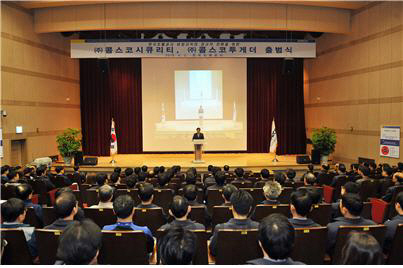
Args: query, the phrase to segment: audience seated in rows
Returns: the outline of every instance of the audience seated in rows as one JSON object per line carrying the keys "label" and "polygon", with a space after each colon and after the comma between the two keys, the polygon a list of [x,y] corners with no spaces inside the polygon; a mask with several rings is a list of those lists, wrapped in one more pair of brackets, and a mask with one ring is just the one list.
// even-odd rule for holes
{"label": "audience seated in rows", "polygon": [[120,195],[114,200],[113,205],[113,210],[117,218],[117,223],[110,225],[103,226],[103,230],[107,230],[110,231],[115,230],[122,231],[126,230],[132,231],[130,230],[137,231],[135,230],[143,231],[147,238],[147,248],[148,252],[152,252],[154,245],[154,240],[151,232],[148,227],[138,226],[133,223],[133,217],[135,209],[134,202],[131,196],[127,195]]}
{"label": "audience seated in rows", "polygon": [[295,237],[294,227],[290,223],[284,215],[273,213],[263,219],[259,225],[258,234],[259,245],[262,249],[264,257],[259,259],[250,260],[247,264],[262,265],[301,265],[302,263],[291,259],[290,256],[293,248]]}
{"label": "audience seated in rows", "polygon": [[297,228],[321,227],[316,223],[311,219],[307,218],[307,216],[312,209],[312,198],[307,190],[301,188],[291,194],[290,201],[290,210],[293,218],[289,219],[294,228]]}
{"label": "audience seated in rows", "polygon": [[396,201],[394,205],[394,209],[396,210],[397,214],[396,216],[389,220],[388,220],[384,223],[387,229],[386,231],[384,243],[383,247],[385,251],[385,252],[389,252],[391,245],[393,239],[395,235],[396,229],[399,224],[403,224],[403,192],[400,192],[397,196]]}
{"label": "audience seated in rows", "polygon": [[173,197],[173,200],[170,206],[169,213],[174,219],[173,221],[164,225],[159,228],[163,230],[168,229],[174,227],[181,227],[188,230],[205,230],[205,226],[201,224],[188,219],[188,216],[192,209],[188,202],[184,197],[178,195]]}
{"label": "audience seated in rows", "polygon": [[399,172],[395,172],[392,178],[392,180],[393,186],[389,187],[386,193],[382,198],[383,200],[387,202],[391,202],[393,195],[396,190],[398,186],[402,186],[403,184],[403,173]]}
{"label": "audience seated in rows", "polygon": [[225,223],[216,225],[214,229],[213,235],[211,239],[210,248],[210,252],[212,256],[217,256],[217,240],[218,230],[223,229],[258,229],[259,223],[249,219],[249,214],[251,213],[253,205],[253,199],[251,195],[247,192],[243,190],[238,190],[232,194],[230,199],[231,203],[231,208],[233,215],[232,219]]}
{"label": "audience seated in rows", "polygon": [[270,181],[266,182],[263,188],[263,190],[264,196],[266,200],[263,201],[259,204],[272,205],[279,204],[279,202],[277,199],[280,195],[282,191],[282,186],[276,181]]}
{"label": "audience seated in rows", "polygon": [[251,181],[244,178],[245,172],[243,168],[239,168],[239,167],[235,169],[235,173],[236,177],[232,182],[247,183],[251,184],[252,183]]}
{"label": "audience seated in rows", "polygon": [[61,234],[57,251],[57,260],[55,264],[60,265],[64,264],[67,265],[80,265],[97,264],[97,258],[101,247],[102,235],[100,228],[95,223],[88,219],[83,219],[85,220],[72,222]]}
{"label": "audience seated in rows", "polygon": [[[348,193],[353,194],[359,194],[360,190],[360,186],[357,183],[353,182],[347,182],[347,183],[340,187],[340,197]],[[341,199],[338,199],[336,202],[332,203],[331,208],[332,206],[332,218],[334,218],[342,216],[341,214],[340,207],[340,203]]]}
{"label": "audience seated in rows", "polygon": [[98,189],[98,193],[99,203],[96,205],[91,206],[91,208],[113,208],[113,205],[112,200],[114,196],[114,188],[109,185],[105,184]]}
{"label": "audience seated in rows", "polygon": [[96,175],[96,185],[90,188],[91,189],[97,189],[99,188],[107,183],[107,179],[108,179],[107,175],[103,173],[100,173]]}

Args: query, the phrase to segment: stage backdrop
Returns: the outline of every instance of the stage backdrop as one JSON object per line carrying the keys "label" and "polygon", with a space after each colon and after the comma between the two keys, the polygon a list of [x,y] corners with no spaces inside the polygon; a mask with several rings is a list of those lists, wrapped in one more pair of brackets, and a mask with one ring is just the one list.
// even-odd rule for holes
{"label": "stage backdrop", "polygon": [[[86,155],[94,155],[105,156],[109,155],[111,116],[115,119],[116,132],[118,141],[118,153],[143,153],[142,122],[142,105],[147,105],[146,103],[142,104],[141,59],[109,59],[107,64],[102,64],[96,59],[80,59],[81,110],[83,141],[83,150]],[[294,71],[290,74],[283,74],[283,59],[256,59],[247,59],[247,152],[255,153],[268,152],[269,148],[272,118],[275,117],[277,135],[279,144],[278,154],[288,154],[305,153],[306,143],[304,115],[303,84],[303,59],[295,59]],[[148,107],[148,109],[160,111],[161,107]]]}

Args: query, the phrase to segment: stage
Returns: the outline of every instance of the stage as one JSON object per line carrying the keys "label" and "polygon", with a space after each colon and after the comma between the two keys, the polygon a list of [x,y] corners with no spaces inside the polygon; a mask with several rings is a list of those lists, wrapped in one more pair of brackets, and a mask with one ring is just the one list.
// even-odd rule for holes
{"label": "stage", "polygon": [[285,155],[277,156],[278,162],[273,162],[275,155],[272,153],[205,153],[203,156],[204,163],[197,164],[192,162],[194,158],[194,154],[118,154],[113,157],[117,164],[111,164],[112,157],[98,157],[98,164],[95,166],[80,166],[82,171],[98,171],[112,172],[114,167],[120,167],[123,169],[131,166],[132,168],[145,165],[150,169],[156,166],[161,166],[170,167],[174,165],[180,165],[183,171],[191,167],[196,167],[198,171],[206,171],[208,166],[211,165],[222,167],[225,165],[229,165],[231,170],[238,167],[254,171],[259,171],[264,168],[267,168],[271,170],[285,170],[289,168],[292,168],[296,170],[307,170],[307,164],[296,164],[296,155]]}

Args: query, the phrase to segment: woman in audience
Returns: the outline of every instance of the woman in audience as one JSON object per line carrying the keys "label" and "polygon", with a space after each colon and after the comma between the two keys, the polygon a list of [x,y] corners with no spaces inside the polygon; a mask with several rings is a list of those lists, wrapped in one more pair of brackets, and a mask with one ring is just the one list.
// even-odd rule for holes
{"label": "woman in audience", "polygon": [[382,250],[378,242],[372,235],[365,233],[351,232],[345,245],[342,250],[342,254],[341,265],[376,265],[383,264],[383,255]]}

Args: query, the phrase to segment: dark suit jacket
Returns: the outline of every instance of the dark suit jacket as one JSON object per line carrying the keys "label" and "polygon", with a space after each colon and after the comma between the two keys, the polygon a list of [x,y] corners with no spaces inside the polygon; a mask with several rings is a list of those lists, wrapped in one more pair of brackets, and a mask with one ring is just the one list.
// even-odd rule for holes
{"label": "dark suit jacket", "polygon": [[172,227],[180,226],[181,227],[187,230],[205,230],[205,226],[201,224],[196,222],[189,219],[185,221],[179,221],[175,219],[172,222],[162,225],[159,229],[165,230],[163,229],[169,229]]}
{"label": "dark suit jacket", "polygon": [[192,140],[199,139],[204,139],[204,137],[203,133],[199,133],[199,135],[196,133],[194,133]]}
{"label": "dark suit jacket", "polygon": [[294,228],[305,228],[316,227],[320,227],[320,225],[315,222],[311,219],[307,218],[308,219],[300,219],[288,218],[289,222],[293,225]]}
{"label": "dark suit jacket", "polygon": [[385,225],[387,229],[386,230],[385,238],[383,247],[386,253],[390,251],[391,244],[395,235],[396,229],[399,224],[403,224],[403,215],[398,215],[396,216],[390,220],[387,221],[383,224]]}
{"label": "dark suit jacket", "polygon": [[291,258],[288,258],[284,260],[279,260],[275,261],[268,259],[262,258],[258,258],[260,259],[256,259],[248,261],[247,264],[258,265],[305,265],[304,263],[292,260]]}

